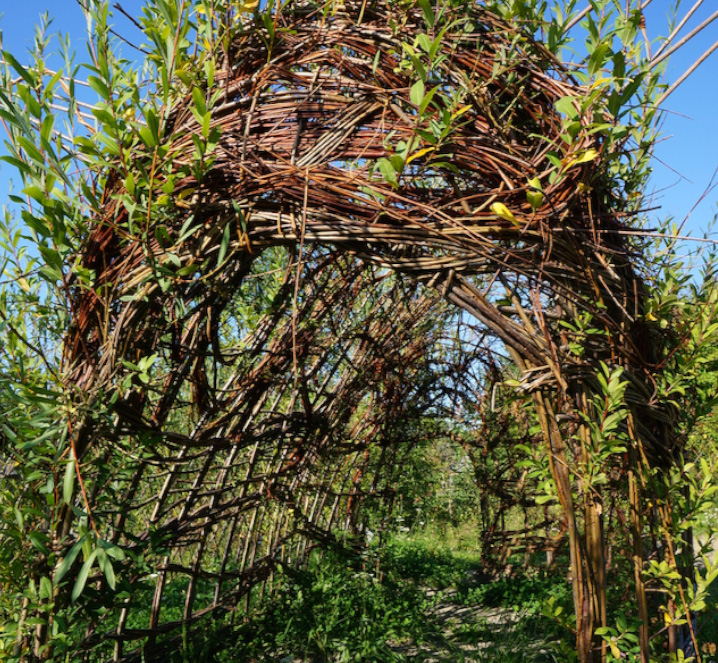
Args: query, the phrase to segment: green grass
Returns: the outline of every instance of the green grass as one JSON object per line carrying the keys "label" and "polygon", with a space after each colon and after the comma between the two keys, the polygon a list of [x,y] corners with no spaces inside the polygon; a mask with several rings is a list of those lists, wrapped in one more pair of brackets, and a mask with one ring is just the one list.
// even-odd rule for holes
{"label": "green grass", "polygon": [[[491,583],[477,584],[469,572],[478,569],[478,554],[448,546],[444,541],[423,536],[391,538],[381,551],[371,550],[360,556],[347,556],[334,553],[313,556],[306,571],[286,571],[275,580],[277,589],[249,619],[208,624],[204,633],[173,640],[174,651],[163,650],[162,659],[178,663],[197,661],[265,663],[297,659],[313,663],[398,663],[430,659],[454,663],[474,661],[526,662],[542,663],[561,659],[552,654],[547,641],[561,636],[558,625],[541,614],[542,600],[553,593],[562,604],[570,601],[570,587],[547,573],[500,579]],[[167,605],[168,617],[175,606]],[[154,660],[151,651],[145,660]]]}
{"label": "green grass", "polygon": [[[480,557],[472,529],[462,530],[431,530],[388,538],[382,548],[372,548],[360,554],[329,552],[314,554],[305,570],[284,569],[275,575],[273,592],[267,592],[260,603],[258,595],[251,597],[248,616],[239,609],[212,621],[208,618],[186,632],[160,636],[153,645],[147,644],[138,660],[144,663],[164,662],[269,663],[300,660],[304,663],[420,663],[428,659],[446,663],[494,662],[541,663],[567,659],[552,653],[551,641],[573,640],[557,623],[541,613],[547,597],[554,596],[556,606],[563,606],[565,615],[571,613],[571,589],[563,576],[536,568],[527,573],[490,581],[480,573]],[[181,620],[187,581],[174,577],[166,585],[161,621]],[[154,587],[148,582],[134,587],[128,628],[145,628]],[[202,582],[198,588],[198,601],[204,604],[211,600],[212,584]]]}
{"label": "green grass", "polygon": [[394,538],[389,541],[381,553],[380,568],[390,576],[407,581],[411,581],[439,589],[458,585],[465,581],[468,572],[478,567],[480,563],[479,555],[459,554],[447,546],[439,545],[424,538]]}
{"label": "green grass", "polygon": [[[420,663],[429,659],[440,663],[501,662],[545,663],[568,660],[552,653],[551,641],[573,640],[555,621],[542,614],[543,603],[551,595],[566,614],[571,614],[571,589],[562,575],[535,568],[528,573],[491,581],[480,573],[480,557],[470,529],[461,532],[437,530],[390,537],[381,548],[372,548],[360,554],[329,552],[314,554],[305,570],[286,569],[275,574],[274,591],[250,597],[251,612],[245,616],[241,609],[193,625],[192,630],[158,637],[153,645],[146,643],[137,662],[273,663],[298,660],[304,663]],[[133,587],[128,628],[146,628],[154,588],[150,581]],[[175,576],[166,582],[161,622],[181,620],[187,581]],[[199,583],[197,601],[208,605],[212,592],[211,582]],[[112,643],[108,642],[103,655],[110,656]],[[111,627],[112,615],[105,623]]]}
{"label": "green grass", "polygon": [[[222,652],[209,652],[203,642],[191,643],[193,649],[184,656],[196,661],[202,647],[203,660],[277,661],[287,656],[291,660],[296,657],[309,661],[336,661],[340,663],[371,661],[401,662],[407,658],[394,649],[407,642],[420,642],[427,638],[438,636],[431,624],[427,624],[425,614],[429,600],[413,583],[398,583],[387,573],[381,581],[373,568],[374,560],[348,557],[328,553],[312,558],[307,571],[287,573],[279,579],[279,589],[258,614],[234,630],[232,648],[235,659],[224,659]],[[241,650],[244,659],[235,658]]]}
{"label": "green grass", "polygon": [[[368,663],[397,663],[429,659],[454,663],[465,661],[547,662],[557,660],[547,645],[547,636],[558,637],[561,629],[541,614],[541,599],[557,589],[557,579],[548,575],[505,579],[486,585],[471,586],[468,571],[477,569],[477,555],[457,554],[448,547],[422,538],[394,538],[381,552],[374,550],[362,556],[349,557],[331,553],[313,557],[306,571],[286,573],[279,580],[279,589],[250,620],[231,629],[212,633],[211,638],[190,638],[182,656],[171,658],[179,662],[187,660],[264,662],[300,659],[307,662]],[[570,601],[570,590],[562,589],[561,602]],[[511,618],[495,619],[501,610],[507,610]],[[228,647],[234,657],[227,657]]]}

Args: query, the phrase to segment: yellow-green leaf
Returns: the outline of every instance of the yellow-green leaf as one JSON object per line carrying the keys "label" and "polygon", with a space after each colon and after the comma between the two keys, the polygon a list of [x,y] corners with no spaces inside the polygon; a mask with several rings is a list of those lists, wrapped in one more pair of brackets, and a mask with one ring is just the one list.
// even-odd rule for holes
{"label": "yellow-green leaf", "polygon": [[196,187],[189,187],[184,189],[178,194],[177,198],[180,200],[184,200],[189,198],[194,195],[196,191]]}
{"label": "yellow-green leaf", "polygon": [[588,162],[593,161],[597,158],[599,154],[596,149],[591,148],[579,153],[577,156],[570,160],[567,167],[569,168],[576,165]]}
{"label": "yellow-green leaf", "polygon": [[534,189],[539,190],[537,191],[542,191],[542,186],[539,178],[538,177],[534,177],[528,181],[528,185]]}
{"label": "yellow-green leaf", "polygon": [[470,105],[465,105],[453,113],[451,115],[451,119],[453,120],[462,115],[468,111],[471,110],[472,106]]}
{"label": "yellow-green leaf", "polygon": [[491,211],[499,217],[509,221],[517,227],[519,227],[519,224],[514,215],[504,204],[499,202],[494,202],[490,207]]}
{"label": "yellow-green leaf", "polygon": [[247,0],[241,1],[236,3],[237,9],[240,13],[251,13],[259,7],[259,0]]}
{"label": "yellow-green leaf", "polygon": [[408,158],[406,162],[407,164],[414,160],[423,156],[435,150],[435,147],[426,147],[428,148],[423,148],[419,150],[410,156]]}
{"label": "yellow-green leaf", "polygon": [[541,207],[543,200],[543,194],[539,191],[528,191],[526,194],[527,200],[531,206],[534,211],[535,211]]}

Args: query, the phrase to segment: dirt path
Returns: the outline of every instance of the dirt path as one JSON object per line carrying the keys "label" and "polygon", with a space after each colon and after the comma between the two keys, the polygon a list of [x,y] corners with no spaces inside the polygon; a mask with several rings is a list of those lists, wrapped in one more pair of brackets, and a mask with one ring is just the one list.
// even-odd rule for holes
{"label": "dirt path", "polygon": [[[520,611],[507,607],[491,607],[480,605],[471,592],[471,588],[479,587],[484,579],[479,579],[474,572],[469,571],[465,580],[456,587],[440,590],[424,586],[425,606],[425,627],[423,641],[412,641],[411,637],[387,641],[381,648],[383,653],[365,656],[362,660],[382,663],[552,663],[559,659],[551,655],[545,619],[525,611]],[[277,659],[275,663],[335,663],[340,658],[306,658],[287,655]]]}
{"label": "dirt path", "polygon": [[527,637],[527,621],[532,622],[532,616],[504,608],[490,608],[463,605],[457,589],[440,591],[427,589],[427,595],[436,601],[427,613],[427,619],[437,626],[439,633],[435,640],[422,643],[392,647],[395,652],[404,656],[409,661],[425,663],[483,663],[503,661],[529,662],[552,661],[545,649],[545,642]]}

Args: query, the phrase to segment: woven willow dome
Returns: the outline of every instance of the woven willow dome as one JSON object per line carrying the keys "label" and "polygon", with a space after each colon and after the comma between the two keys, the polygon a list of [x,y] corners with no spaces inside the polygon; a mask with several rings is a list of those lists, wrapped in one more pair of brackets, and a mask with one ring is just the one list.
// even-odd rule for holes
{"label": "woven willow dome", "polygon": [[[436,16],[409,3],[346,1],[328,9],[293,1],[264,21],[243,16],[229,43],[217,47],[215,66],[173,103],[163,123],[149,120],[123,155],[137,175],[130,183],[122,166],[107,167],[100,213],[93,221],[80,261],[95,276],[92,288],[73,284],[73,326],[65,341],[69,383],[87,416],[74,426],[75,451],[89,485],[88,506],[103,537],[132,554],[121,563],[123,576],[151,607],[146,623],[136,622],[137,598],[114,603],[108,617],[89,619],[83,650],[113,644],[114,660],[140,660],[135,642],[150,637],[143,655],[157,661],[181,630],[238,606],[281,565],[299,565],[313,546],[338,545],[336,530],[352,531],[361,500],[388,497],[411,411],[448,411],[437,381],[461,383],[461,376],[437,373],[427,359],[440,341],[430,320],[447,319],[446,301],[478,320],[491,344],[506,347],[523,375],[519,390],[531,394],[553,460],[552,470],[570,526],[576,605],[592,602],[590,610],[578,610],[578,633],[591,632],[601,619],[601,541],[600,529],[589,497],[583,544],[576,529],[566,439],[577,431],[599,360],[625,369],[641,427],[630,430],[637,447],[653,459],[671,451],[656,421],[670,422],[670,413],[650,409],[647,381],[657,340],[641,321],[643,286],[634,269],[636,250],[623,233],[627,216],[600,132],[594,131],[600,100],[581,108],[586,92],[541,45],[476,4],[463,3]],[[557,323],[590,314],[601,333],[585,337]],[[67,507],[59,538],[71,546],[84,525]],[[169,586],[183,587],[182,618],[164,618]],[[100,601],[103,574],[94,572],[82,601]],[[152,215],[136,213],[143,179]],[[566,112],[575,119],[568,134]]]}

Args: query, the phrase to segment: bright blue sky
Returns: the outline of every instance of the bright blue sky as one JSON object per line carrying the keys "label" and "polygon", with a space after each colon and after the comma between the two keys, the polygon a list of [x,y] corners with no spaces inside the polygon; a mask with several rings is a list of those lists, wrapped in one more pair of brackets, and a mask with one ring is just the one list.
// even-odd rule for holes
{"label": "bright blue sky", "polygon": [[[658,192],[654,202],[661,205],[660,217],[673,216],[679,224],[690,212],[705,190],[718,164],[718,52],[716,52],[669,98],[664,107],[668,111],[663,128],[664,138],[657,147],[652,189]],[[81,61],[86,53],[84,44],[85,24],[83,13],[75,0],[0,0],[0,29],[3,35],[3,48],[20,57],[32,43],[34,28],[41,14],[47,10],[54,18],[52,31],[68,32]],[[671,59],[668,70],[668,80],[674,80],[711,44],[718,39],[718,20]],[[718,199],[718,188],[696,207],[685,228],[695,235],[700,234],[713,217]],[[673,0],[653,0],[646,13],[647,29],[651,35],[667,34],[667,18]],[[711,2],[692,18],[683,34],[698,24],[714,10],[716,2]],[[135,31],[129,22],[118,13],[115,20],[119,32],[131,36]],[[0,198],[5,198],[10,168],[4,164],[0,169]],[[137,16],[143,0],[121,0],[121,4],[130,13]],[[684,0],[683,12],[692,5],[693,1]]]}

